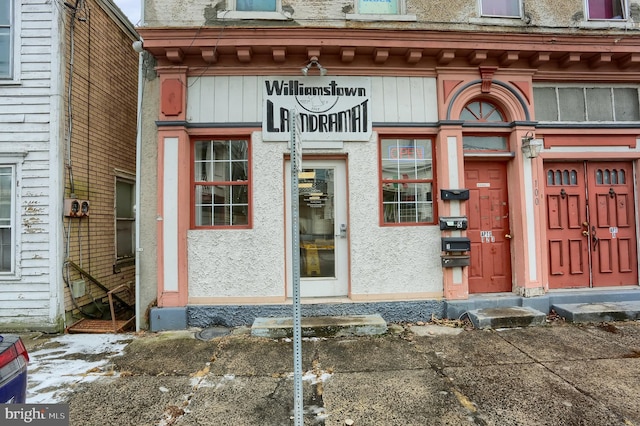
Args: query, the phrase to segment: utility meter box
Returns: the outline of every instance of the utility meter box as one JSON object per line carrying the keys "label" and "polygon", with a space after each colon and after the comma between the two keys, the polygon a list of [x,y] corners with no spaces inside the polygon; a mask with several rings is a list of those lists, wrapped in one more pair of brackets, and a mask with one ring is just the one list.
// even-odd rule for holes
{"label": "utility meter box", "polygon": [[440,189],[441,200],[469,200],[469,189]]}
{"label": "utility meter box", "polygon": [[465,237],[442,237],[441,240],[442,251],[449,252],[465,252],[470,251],[470,239]]}
{"label": "utility meter box", "polygon": [[77,218],[89,216],[89,208],[90,204],[88,200],[84,200],[72,198],[64,199],[64,203],[63,207],[64,211],[64,216],[69,217],[77,217]]}
{"label": "utility meter box", "polygon": [[459,217],[440,217],[439,220],[440,230],[466,230],[468,225],[468,219],[464,215]]}

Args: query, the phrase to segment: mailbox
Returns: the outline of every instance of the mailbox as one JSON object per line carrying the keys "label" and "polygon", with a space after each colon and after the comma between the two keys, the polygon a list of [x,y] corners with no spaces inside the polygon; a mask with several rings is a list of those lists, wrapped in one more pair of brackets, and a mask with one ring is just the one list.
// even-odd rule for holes
{"label": "mailbox", "polygon": [[470,239],[465,237],[442,237],[441,240],[442,251],[449,252],[463,252],[470,251],[471,246],[470,245]]}
{"label": "mailbox", "polygon": [[442,267],[462,267],[470,265],[470,255],[443,255],[441,257]]}
{"label": "mailbox", "polygon": [[441,189],[440,192],[442,200],[469,200],[469,189]]}
{"label": "mailbox", "polygon": [[467,217],[462,216],[460,217],[440,217],[439,220],[440,230],[466,230],[468,223]]}

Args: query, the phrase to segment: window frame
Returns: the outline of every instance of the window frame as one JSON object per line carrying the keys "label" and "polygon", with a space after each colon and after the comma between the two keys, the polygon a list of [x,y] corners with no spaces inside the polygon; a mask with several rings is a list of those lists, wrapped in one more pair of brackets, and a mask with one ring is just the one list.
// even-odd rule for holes
{"label": "window frame", "polygon": [[414,14],[407,14],[407,4],[406,0],[397,0],[397,13],[369,13],[360,10],[360,6],[359,4],[361,0],[353,0],[353,13],[346,14],[346,20],[367,21],[417,21],[417,16]]}
{"label": "window frame", "polygon": [[586,20],[592,22],[604,21],[619,22],[623,22],[628,20],[630,15],[630,9],[628,0],[611,0],[612,6],[616,1],[619,5],[623,16],[620,18],[610,17],[612,18],[598,17],[591,17],[591,4],[597,1],[601,3],[608,0],[584,0],[584,7]]}
{"label": "window frame", "polygon": [[9,25],[3,26],[5,28],[9,28],[9,75],[0,74],[0,85],[13,84],[19,83],[20,79],[20,61],[17,52],[20,52],[20,41],[21,23],[19,10],[21,3],[14,0],[8,0],[10,12]]}
{"label": "window frame", "polygon": [[18,202],[17,197],[17,165],[15,164],[2,162],[0,165],[0,169],[5,168],[9,168],[10,170],[11,181],[10,206],[9,222],[9,226],[0,226],[0,228],[6,228],[10,229],[10,245],[11,249],[10,262],[10,267],[8,271],[0,271],[0,279],[9,278],[13,278],[17,276],[17,255],[19,252],[19,248],[16,243],[17,234],[16,223],[16,214],[17,216],[16,208]]}
{"label": "window frame", "polygon": [[[437,224],[438,220],[436,196],[437,191],[436,164],[436,151],[435,137],[432,135],[408,135],[380,134],[378,140],[378,161],[377,166],[378,170],[379,218],[379,223],[381,227],[416,226],[432,226]],[[399,141],[404,140],[413,140],[416,147],[415,141],[428,141],[431,146],[431,178],[413,179],[404,178],[392,179],[384,179],[383,161],[386,157],[383,151],[383,140]],[[431,184],[431,200],[426,200],[431,202],[431,207],[432,221],[419,221],[409,222],[396,221],[392,222],[386,222],[386,206],[384,198],[385,185],[397,185],[424,184]],[[421,203],[419,200],[414,200],[414,207]],[[397,161],[402,161],[399,157]]]}
{"label": "window frame", "polygon": [[[538,120],[542,122],[581,123],[637,123],[640,119],[640,85],[610,84],[611,85],[601,84],[586,85],[584,84],[564,84],[560,85],[548,84],[537,84],[533,86],[534,109],[535,107],[536,99],[535,95],[536,89],[552,89],[554,93],[555,113],[557,120]],[[611,92],[610,103],[611,111],[613,120],[608,121],[590,119],[589,112],[590,99],[587,92],[590,89],[606,89]],[[584,110],[581,112],[584,119],[580,120],[569,120],[563,119],[566,114],[566,109],[563,109],[560,100],[560,89],[579,89],[582,93],[582,99],[584,102]],[[638,104],[635,105],[639,115],[637,120],[624,120],[617,116],[618,109],[616,102],[616,90],[624,89],[635,90],[637,94]]]}
{"label": "window frame", "polygon": [[286,20],[291,18],[290,14],[282,10],[282,0],[275,0],[276,4],[275,11],[241,11],[237,10],[237,0],[226,0],[227,9],[218,11],[217,15],[218,19],[236,19],[241,20],[245,19],[256,20]]}
{"label": "window frame", "polygon": [[[129,264],[134,264],[136,255],[135,250],[135,245],[136,225],[135,221],[136,217],[136,202],[135,195],[136,187],[135,176],[120,173],[115,175],[114,184],[114,236],[116,265]],[[131,229],[131,252],[126,255],[120,255],[119,250],[119,239],[118,224],[123,222],[131,223],[133,225]],[[131,188],[130,194],[131,198],[130,203],[130,209],[131,217],[119,216],[119,210],[118,201],[120,197],[118,195],[118,184],[129,184]]]}
{"label": "window frame", "polygon": [[[200,136],[191,138],[190,142],[191,160],[190,180],[191,182],[191,229],[197,230],[216,229],[214,230],[226,229],[230,230],[247,229],[252,229],[253,208],[252,189],[253,182],[252,175],[252,140],[249,135],[237,136],[225,136]],[[195,149],[197,142],[202,142],[204,141],[216,141],[220,142],[243,141],[247,143],[246,158],[242,161],[246,161],[247,173],[246,180],[240,181],[196,181],[195,177],[196,167],[196,160]],[[215,186],[237,186],[246,185],[247,189],[247,207],[247,217],[246,224],[232,225],[197,225],[196,190],[197,186]]]}
{"label": "window frame", "polygon": [[[518,6],[518,15],[512,15],[493,13],[485,13],[483,8],[483,4],[485,0],[478,0],[479,16],[483,18],[493,18],[516,19],[523,19],[523,0],[503,0],[508,1],[517,2]],[[488,0],[491,1],[496,1],[494,0]]]}

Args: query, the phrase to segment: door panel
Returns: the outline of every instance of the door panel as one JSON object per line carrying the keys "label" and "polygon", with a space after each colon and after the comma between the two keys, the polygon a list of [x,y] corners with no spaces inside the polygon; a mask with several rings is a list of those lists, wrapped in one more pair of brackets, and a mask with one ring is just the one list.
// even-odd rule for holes
{"label": "door panel", "polygon": [[[302,163],[302,171],[299,175],[299,209],[300,285],[300,297],[324,297],[345,296],[348,292],[348,245],[346,171],[345,162],[337,160],[307,160]],[[287,295],[292,298],[293,290],[293,276],[291,266],[293,262],[291,232],[291,214],[290,163],[287,163],[286,175],[287,253]]]}
{"label": "door panel", "polygon": [[591,199],[588,207],[590,212],[594,212],[596,217],[592,219],[591,240],[592,250],[593,273],[593,287],[601,287],[637,284],[637,272],[635,214],[633,203],[628,201],[633,200],[633,170],[630,163],[608,162],[587,163],[588,189]]}
{"label": "door panel", "polygon": [[507,188],[506,179],[506,165],[502,163],[484,162],[466,162],[465,167],[465,185],[470,191],[470,198],[468,202],[468,225],[467,234],[471,242],[471,261],[469,273],[469,293],[510,292],[512,288],[510,244],[505,235],[510,234],[509,228]]}
{"label": "door panel", "polygon": [[637,272],[635,218],[633,201],[632,163],[608,162],[582,162],[578,163],[546,163],[547,236],[549,260],[549,288],[601,287],[637,284]]}
{"label": "door panel", "polygon": [[584,172],[581,164],[577,163],[561,164],[548,163],[545,168],[546,180],[547,222],[547,231],[549,262],[549,288],[576,288],[589,286],[588,258],[589,254],[587,237],[582,234],[585,229],[586,213],[584,206],[585,200]]}

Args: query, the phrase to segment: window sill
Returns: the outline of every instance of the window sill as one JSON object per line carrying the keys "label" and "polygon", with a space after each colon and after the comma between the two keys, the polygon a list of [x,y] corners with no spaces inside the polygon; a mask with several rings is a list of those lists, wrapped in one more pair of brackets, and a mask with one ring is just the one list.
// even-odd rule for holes
{"label": "window sill", "polygon": [[346,14],[346,19],[356,21],[396,21],[413,22],[417,21],[417,15],[397,14]]}
{"label": "window sill", "polygon": [[487,17],[482,17],[480,18],[470,18],[469,23],[477,25],[505,26],[516,27],[526,26],[526,24],[521,17],[506,18],[504,17],[497,18]]}
{"label": "window sill", "polygon": [[0,78],[0,86],[17,86],[21,84],[21,80],[20,79]]}
{"label": "window sill", "polygon": [[217,15],[218,20],[219,19],[252,20],[287,20],[291,19],[291,16],[284,13],[278,12],[245,11],[236,11],[226,10],[224,11],[219,11]]}
{"label": "window sill", "polygon": [[629,29],[634,27],[633,23],[627,20],[596,20],[592,21],[585,21],[578,23],[578,28],[587,29],[608,29],[612,28],[617,29]]}

